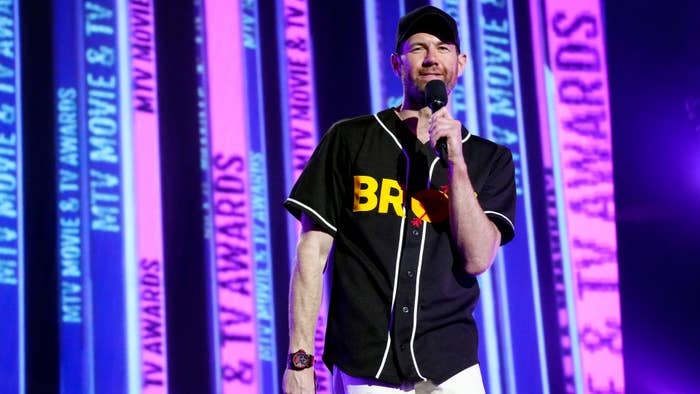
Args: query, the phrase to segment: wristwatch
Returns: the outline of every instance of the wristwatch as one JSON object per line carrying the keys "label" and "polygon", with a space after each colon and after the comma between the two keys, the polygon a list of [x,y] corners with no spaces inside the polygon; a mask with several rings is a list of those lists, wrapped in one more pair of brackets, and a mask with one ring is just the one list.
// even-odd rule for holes
{"label": "wristwatch", "polygon": [[301,349],[293,353],[290,353],[288,359],[288,367],[293,370],[301,370],[309,368],[314,365],[314,359],[313,355],[308,354],[302,349]]}

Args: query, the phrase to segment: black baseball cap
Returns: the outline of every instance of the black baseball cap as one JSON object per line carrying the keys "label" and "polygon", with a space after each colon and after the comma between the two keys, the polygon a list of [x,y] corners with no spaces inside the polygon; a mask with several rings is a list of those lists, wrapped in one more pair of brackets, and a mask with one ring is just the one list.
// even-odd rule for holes
{"label": "black baseball cap", "polygon": [[457,24],[455,20],[449,15],[440,9],[433,6],[423,6],[412,11],[400,18],[397,30],[396,39],[396,52],[400,54],[400,48],[404,41],[414,34],[419,33],[426,33],[431,34],[437,37],[442,41],[448,43],[452,43],[457,47],[457,51],[460,52],[460,43]]}

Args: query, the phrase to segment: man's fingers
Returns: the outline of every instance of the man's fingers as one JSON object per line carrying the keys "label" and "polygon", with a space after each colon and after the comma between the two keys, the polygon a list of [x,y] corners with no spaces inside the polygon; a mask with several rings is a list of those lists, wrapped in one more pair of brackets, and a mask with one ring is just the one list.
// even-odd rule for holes
{"label": "man's fingers", "polygon": [[432,114],[431,118],[443,118],[452,119],[452,117],[447,107],[442,107],[442,108]]}

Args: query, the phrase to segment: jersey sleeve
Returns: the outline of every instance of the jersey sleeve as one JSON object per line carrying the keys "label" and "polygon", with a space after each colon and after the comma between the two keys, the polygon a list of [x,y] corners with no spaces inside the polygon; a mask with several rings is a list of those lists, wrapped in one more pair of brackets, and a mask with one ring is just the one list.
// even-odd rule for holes
{"label": "jersey sleeve", "polygon": [[337,126],[333,126],[323,137],[299,177],[283,205],[293,216],[300,220],[302,212],[306,214],[323,230],[334,237],[337,231],[337,222],[342,209],[343,196],[345,196],[346,182],[344,182],[344,170],[349,164],[347,160],[346,147],[343,143]]}
{"label": "jersey sleeve", "polygon": [[497,227],[501,234],[501,245],[504,245],[513,239],[515,233],[514,229],[515,217],[516,193],[515,176],[513,159],[510,150],[504,147],[499,147],[495,163],[483,189],[478,197],[478,199],[484,212]]}

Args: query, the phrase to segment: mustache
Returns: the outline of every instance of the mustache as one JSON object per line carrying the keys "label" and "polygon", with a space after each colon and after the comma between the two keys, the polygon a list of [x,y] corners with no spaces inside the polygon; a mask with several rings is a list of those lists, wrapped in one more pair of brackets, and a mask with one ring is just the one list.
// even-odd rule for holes
{"label": "mustache", "polygon": [[431,67],[420,68],[419,73],[421,75],[423,75],[437,74],[444,75],[445,74],[445,70],[444,70],[439,67],[433,67],[435,66]]}

